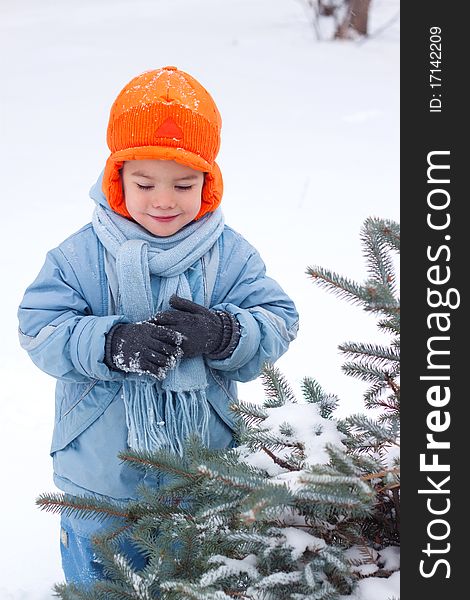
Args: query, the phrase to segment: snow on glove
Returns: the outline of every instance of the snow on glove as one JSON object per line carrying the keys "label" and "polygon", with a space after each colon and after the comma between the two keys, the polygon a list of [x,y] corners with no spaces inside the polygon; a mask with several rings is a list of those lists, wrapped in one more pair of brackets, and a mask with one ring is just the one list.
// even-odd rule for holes
{"label": "snow on glove", "polygon": [[173,294],[168,302],[174,310],[169,310],[158,313],[152,318],[152,322],[180,333],[183,337],[181,347],[184,357],[188,358],[205,355],[212,359],[222,360],[230,356],[236,347],[240,337],[240,330],[238,322],[234,316],[226,311],[213,310]]}
{"label": "snow on glove", "polygon": [[181,344],[182,336],[170,329],[155,324],[150,320],[136,323],[119,323],[113,326],[106,336],[104,362],[110,369],[151,375],[160,380],[166,376],[167,371],[175,367],[178,359],[182,356]]}

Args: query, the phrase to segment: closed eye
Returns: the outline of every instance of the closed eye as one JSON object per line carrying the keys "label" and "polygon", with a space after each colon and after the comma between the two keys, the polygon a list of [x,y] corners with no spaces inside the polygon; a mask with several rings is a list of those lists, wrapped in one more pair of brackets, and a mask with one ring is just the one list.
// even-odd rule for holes
{"label": "closed eye", "polygon": [[138,183],[137,182],[137,187],[141,190],[150,190],[154,188],[154,186],[145,186]]}
{"label": "closed eye", "polygon": [[187,186],[176,185],[175,188],[176,190],[181,191],[185,191],[190,190],[195,186],[191,185]]}

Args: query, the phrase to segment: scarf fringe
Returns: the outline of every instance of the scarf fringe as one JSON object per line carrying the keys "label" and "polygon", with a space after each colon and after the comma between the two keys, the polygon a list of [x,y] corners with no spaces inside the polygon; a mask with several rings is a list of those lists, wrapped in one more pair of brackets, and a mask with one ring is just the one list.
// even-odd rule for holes
{"label": "scarf fringe", "polygon": [[197,431],[205,445],[209,445],[209,429],[210,407],[204,390],[185,392],[176,392],[168,390],[162,390],[158,384],[129,381],[123,389],[123,397],[126,410],[126,419],[128,430],[128,444],[130,448],[139,451],[151,452],[157,449],[166,449],[182,456],[184,443],[189,434]]}

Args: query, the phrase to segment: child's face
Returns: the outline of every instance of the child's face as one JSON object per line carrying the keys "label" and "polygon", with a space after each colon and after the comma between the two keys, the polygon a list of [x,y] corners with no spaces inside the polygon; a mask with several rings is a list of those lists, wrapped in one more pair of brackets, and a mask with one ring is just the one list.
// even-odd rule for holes
{"label": "child's face", "polygon": [[122,179],[124,195],[127,209],[132,218],[144,228],[154,235],[162,237],[173,235],[187,224],[194,220],[200,209],[202,189],[204,182],[204,173],[173,161],[165,160],[133,160],[124,162],[122,170]]}

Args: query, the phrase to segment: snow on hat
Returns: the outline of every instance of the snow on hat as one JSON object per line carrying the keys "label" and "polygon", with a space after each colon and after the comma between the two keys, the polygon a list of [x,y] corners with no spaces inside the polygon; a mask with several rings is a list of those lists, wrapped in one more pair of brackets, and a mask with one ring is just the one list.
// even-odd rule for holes
{"label": "snow on hat", "polygon": [[204,87],[191,76],[173,66],[168,66],[160,69],[145,72],[134,78],[122,89],[111,108],[107,134],[107,141],[111,154],[107,160],[103,178],[103,191],[112,209],[123,216],[131,218],[126,207],[120,173],[123,163],[128,160],[151,159],[172,160],[206,173],[202,193],[201,208],[196,219],[216,209],[222,200],[223,182],[220,170],[215,160],[220,146],[221,117],[213,99]]}

